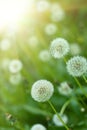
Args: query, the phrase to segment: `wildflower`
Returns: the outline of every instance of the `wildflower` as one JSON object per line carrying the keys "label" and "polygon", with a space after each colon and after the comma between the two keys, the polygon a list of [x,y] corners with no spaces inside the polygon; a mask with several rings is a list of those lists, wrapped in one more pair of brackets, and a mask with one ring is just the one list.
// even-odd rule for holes
{"label": "wildflower", "polygon": [[61,58],[65,56],[69,51],[69,45],[67,41],[65,39],[61,38],[57,38],[53,40],[50,47],[50,51],[51,55],[55,58]]}
{"label": "wildflower", "polygon": [[58,88],[58,90],[60,93],[61,94],[66,96],[71,94],[72,93],[72,89],[70,87],[67,82],[62,82]]}
{"label": "wildflower", "polygon": [[38,12],[43,12],[49,9],[50,5],[51,4],[47,1],[45,0],[41,0],[38,2],[37,3],[36,7]]}
{"label": "wildflower", "polygon": [[46,80],[39,80],[35,82],[32,87],[31,91],[31,95],[33,99],[39,102],[44,102],[49,100],[53,94],[54,90],[54,88],[51,82]]}
{"label": "wildflower", "polygon": [[[59,120],[56,114],[54,114],[53,119],[52,119],[54,124],[57,126],[63,126],[62,122]],[[68,117],[64,114],[61,115],[60,113],[60,115],[65,124],[69,123],[68,122]]]}
{"label": "wildflower", "polygon": [[52,4],[51,11],[51,17],[52,21],[57,22],[63,20],[65,16],[65,13],[61,6],[57,3],[53,3],[55,4]]}
{"label": "wildflower", "polygon": [[32,126],[31,129],[32,130],[46,130],[45,126],[44,126],[41,124],[36,124]]}
{"label": "wildflower", "polygon": [[39,41],[37,37],[33,35],[33,36],[30,37],[28,41],[28,44],[32,47],[36,47],[38,45]]}
{"label": "wildflower", "polygon": [[11,75],[9,79],[10,83],[14,84],[15,85],[21,82],[22,78],[22,76],[19,72],[18,74]]}
{"label": "wildflower", "polygon": [[40,52],[39,56],[40,60],[42,60],[44,62],[49,61],[51,57],[49,51],[48,50],[44,50]]}
{"label": "wildflower", "polygon": [[78,77],[84,74],[87,70],[87,61],[84,57],[80,56],[74,56],[74,57],[70,59],[67,63],[67,71],[68,71],[70,75]]}
{"label": "wildflower", "polygon": [[45,29],[45,33],[48,35],[52,35],[56,33],[57,29],[57,26],[55,24],[49,23],[51,24],[46,25]]}
{"label": "wildflower", "polygon": [[11,42],[7,39],[3,39],[5,40],[2,40],[0,44],[0,48],[2,51],[6,51],[6,50],[10,49],[11,45]]}
{"label": "wildflower", "polygon": [[76,55],[80,53],[81,51],[81,49],[79,45],[75,43],[74,43],[70,45],[70,50],[72,55]]}
{"label": "wildflower", "polygon": [[9,71],[12,73],[19,73],[17,72],[21,71],[22,67],[23,66],[21,61],[16,59],[15,59],[11,61],[9,65]]}

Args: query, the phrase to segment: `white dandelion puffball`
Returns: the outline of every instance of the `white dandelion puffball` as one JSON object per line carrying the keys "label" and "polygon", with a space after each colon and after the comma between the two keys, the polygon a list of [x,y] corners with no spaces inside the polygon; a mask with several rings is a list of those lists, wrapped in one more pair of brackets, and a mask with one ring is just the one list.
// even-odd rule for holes
{"label": "white dandelion puffball", "polygon": [[[53,119],[52,119],[54,124],[57,126],[63,126],[62,122],[59,120],[56,114],[54,114]],[[66,125],[68,122],[68,117],[64,114],[60,115],[62,114],[59,114]]]}
{"label": "white dandelion puffball", "polygon": [[7,39],[3,39],[5,40],[2,40],[0,44],[0,48],[2,51],[6,51],[6,50],[10,49],[11,45],[11,42]]}
{"label": "white dandelion puffball", "polygon": [[36,8],[38,12],[43,12],[49,10],[50,6],[50,2],[49,2],[46,0],[41,0],[37,2]]}
{"label": "white dandelion puffball", "polygon": [[48,35],[52,35],[56,33],[57,31],[57,26],[55,24],[51,23],[49,24],[47,24],[45,28],[45,33]]}
{"label": "white dandelion puffball", "polygon": [[55,58],[61,58],[65,56],[69,51],[69,45],[67,41],[68,40],[66,40],[62,38],[58,38],[54,39],[51,43],[50,50],[51,55]]}
{"label": "white dandelion puffball", "polygon": [[46,130],[45,126],[44,126],[41,124],[36,124],[32,126],[30,130]]}
{"label": "white dandelion puffball", "polygon": [[15,85],[19,84],[22,80],[22,76],[19,72],[18,74],[11,75],[9,79],[10,83],[14,85]]}
{"label": "white dandelion puffball", "polygon": [[70,50],[72,55],[75,55],[80,54],[81,50],[80,46],[76,43],[72,43],[74,44],[70,44]]}
{"label": "white dandelion puffball", "polygon": [[39,59],[44,62],[46,62],[50,60],[51,58],[51,56],[48,50],[42,50],[39,54]]}
{"label": "white dandelion puffball", "polygon": [[31,95],[34,100],[40,102],[44,102],[49,100],[53,94],[54,90],[54,88],[51,82],[46,80],[39,80],[35,82],[32,87],[31,91]]}
{"label": "white dandelion puffball", "polygon": [[11,61],[9,65],[9,71],[12,73],[16,73],[20,72],[23,66],[22,62],[19,60],[15,59]]}
{"label": "white dandelion puffball", "polygon": [[72,92],[72,90],[66,81],[64,82],[62,82],[58,88],[59,93],[66,96],[70,95]]}
{"label": "white dandelion puffball", "polygon": [[52,21],[57,22],[63,20],[65,17],[65,13],[61,6],[57,3],[53,3],[55,4],[52,4],[51,11],[51,17]]}
{"label": "white dandelion puffball", "polygon": [[87,70],[87,61],[84,57],[80,56],[74,56],[74,57],[70,59],[67,63],[67,70],[70,75],[78,77],[84,74]]}
{"label": "white dandelion puffball", "polygon": [[34,36],[31,36],[28,40],[28,44],[32,47],[36,47],[37,46],[39,42],[38,37],[37,37],[33,35]]}

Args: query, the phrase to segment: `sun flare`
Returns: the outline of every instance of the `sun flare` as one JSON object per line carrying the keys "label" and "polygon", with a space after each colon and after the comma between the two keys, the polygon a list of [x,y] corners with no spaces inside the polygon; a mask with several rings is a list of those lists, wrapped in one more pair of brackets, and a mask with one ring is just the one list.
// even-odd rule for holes
{"label": "sun flare", "polygon": [[29,4],[29,0],[0,0],[0,30],[4,28],[10,27],[14,27],[17,26],[24,17],[28,10],[30,2]]}

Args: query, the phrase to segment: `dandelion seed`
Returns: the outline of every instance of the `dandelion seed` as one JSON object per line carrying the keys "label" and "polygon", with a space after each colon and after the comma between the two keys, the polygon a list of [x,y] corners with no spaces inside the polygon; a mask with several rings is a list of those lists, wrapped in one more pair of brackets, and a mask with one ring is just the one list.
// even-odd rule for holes
{"label": "dandelion seed", "polygon": [[[53,119],[52,119],[54,124],[57,126],[63,126],[62,122],[59,120],[56,114],[54,114]],[[60,113],[60,115],[65,124],[69,123],[68,122],[68,117],[64,114],[61,115]]]}
{"label": "dandelion seed", "polygon": [[72,89],[70,87],[67,82],[62,82],[58,88],[58,90],[60,93],[61,94],[67,96],[71,94],[72,93]]}
{"label": "dandelion seed", "polygon": [[53,94],[54,90],[54,88],[51,82],[46,80],[39,80],[35,82],[32,87],[31,91],[31,95],[33,99],[39,102],[44,102],[49,100]]}
{"label": "dandelion seed", "polygon": [[70,75],[78,77],[83,75],[87,70],[87,61],[84,57],[80,56],[74,56],[74,57],[70,59],[67,63],[67,70]]}
{"label": "dandelion seed", "polygon": [[11,61],[9,65],[9,71],[12,73],[16,73],[20,72],[23,66],[22,62],[19,60],[15,60],[15,59]]}
{"label": "dandelion seed", "polygon": [[53,40],[50,47],[50,51],[51,55],[55,58],[61,58],[65,56],[69,51],[69,45],[67,41],[65,39],[61,38],[57,38]]}
{"label": "dandelion seed", "polygon": [[36,124],[32,126],[31,129],[32,130],[46,130],[46,127],[41,124]]}

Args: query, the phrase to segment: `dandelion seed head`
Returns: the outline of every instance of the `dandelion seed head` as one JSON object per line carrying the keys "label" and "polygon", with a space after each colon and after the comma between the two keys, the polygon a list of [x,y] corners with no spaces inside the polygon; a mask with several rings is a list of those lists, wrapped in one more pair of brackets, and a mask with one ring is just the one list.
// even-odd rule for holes
{"label": "dandelion seed head", "polygon": [[39,53],[39,57],[41,61],[45,62],[49,61],[51,57],[49,51],[48,50],[44,50]]}
{"label": "dandelion seed head", "polygon": [[47,25],[46,25],[45,29],[45,33],[48,35],[52,35],[56,33],[57,29],[57,26],[55,24],[51,23]]}
{"label": "dandelion seed head", "polygon": [[[63,126],[62,122],[59,120],[56,114],[54,114],[53,119],[52,119],[54,124],[57,126]],[[60,113],[60,115],[65,124],[69,123],[68,122],[68,117],[64,114],[61,115]]]}
{"label": "dandelion seed head", "polygon": [[41,124],[36,124],[32,126],[31,129],[32,130],[46,130],[46,127]]}
{"label": "dandelion seed head", "polygon": [[69,45],[67,41],[65,39],[61,38],[57,38],[55,39],[51,42],[50,51],[51,55],[55,58],[61,58],[65,56],[69,51]]}
{"label": "dandelion seed head", "polygon": [[70,87],[67,82],[62,82],[58,88],[59,93],[66,96],[70,95],[72,93],[72,89]]}
{"label": "dandelion seed head", "polygon": [[16,73],[20,72],[23,66],[22,62],[19,60],[15,59],[11,61],[10,60],[9,67],[9,71],[12,73]]}
{"label": "dandelion seed head", "polygon": [[67,70],[70,75],[78,77],[84,74],[87,70],[87,61],[84,57],[80,56],[74,56],[74,57],[70,59],[67,63]]}
{"label": "dandelion seed head", "polygon": [[34,100],[40,102],[44,102],[49,100],[53,94],[54,90],[54,88],[51,82],[46,80],[39,80],[35,82],[32,87],[31,91],[31,95]]}

